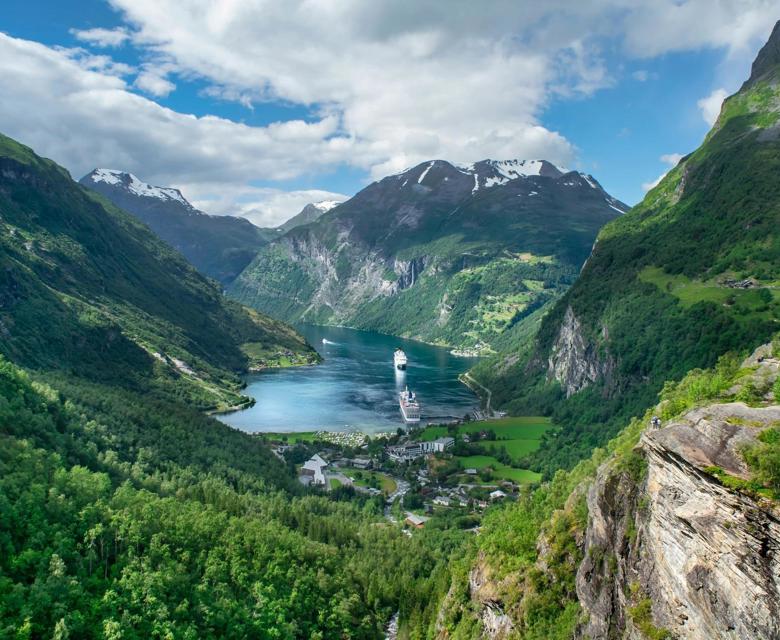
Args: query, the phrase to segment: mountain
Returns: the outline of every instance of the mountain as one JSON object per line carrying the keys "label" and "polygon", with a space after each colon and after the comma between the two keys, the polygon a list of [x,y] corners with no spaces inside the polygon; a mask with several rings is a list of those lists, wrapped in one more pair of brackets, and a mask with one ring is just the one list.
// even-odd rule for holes
{"label": "mountain", "polygon": [[[18,364],[35,370],[57,371],[95,381],[112,381],[137,388],[175,389],[197,406],[214,409],[239,402],[240,380],[236,374],[288,355],[306,362],[316,357],[304,340],[288,327],[225,299],[217,288],[138,221],[97,194],[73,182],[65,170],[3,135],[0,139],[0,294],[0,352]],[[181,203],[176,191],[162,190],[151,198]]]}
{"label": "mountain", "polygon": [[638,206],[603,227],[591,255],[576,283],[542,321],[536,340],[479,365],[473,375],[493,392],[493,400],[511,411],[550,412],[563,427],[531,463],[549,473],[561,466],[569,466],[613,435],[622,422],[653,404],[665,381],[679,379],[690,369],[713,366],[719,355],[764,343],[780,325],[780,159],[780,35],[777,28],[758,56],[750,78],[737,93],[724,101],[719,118],[700,147],[680,161]]}
{"label": "mountain", "polygon": [[278,228],[281,235],[296,227],[305,225],[315,221],[320,218],[323,214],[329,211],[341,203],[338,201],[327,200],[314,203],[307,204],[300,212],[291,218]]}
{"label": "mountain", "polygon": [[229,294],[242,302],[283,320],[341,324],[456,346],[484,349],[501,338],[502,334],[554,298],[572,282],[589,253],[598,229],[628,208],[607,194],[592,176],[560,169],[547,161],[484,161],[461,167],[442,160],[432,160],[372,184],[311,223],[295,228],[260,251],[257,257],[229,287]]}
{"label": "mountain", "polygon": [[246,219],[230,216],[215,216],[206,214],[196,209],[186,200],[178,189],[153,186],[145,183],[131,173],[99,168],[81,178],[80,184],[101,194],[118,207],[130,213],[150,227],[157,235],[181,253],[202,273],[217,280],[224,285],[233,280],[253,259],[259,248],[278,235],[274,230],[258,228]]}
{"label": "mountain", "polygon": [[454,573],[452,583],[442,594],[435,638],[544,639],[731,640],[761,640],[780,637],[777,591],[780,586],[778,503],[780,496],[780,404],[780,334],[743,360],[731,354],[720,359],[713,369],[692,371],[677,383],[669,383],[660,394],[660,402],[651,410],[627,423],[616,437],[568,471],[559,470],[551,481],[520,495],[517,501],[487,515],[472,548]]}

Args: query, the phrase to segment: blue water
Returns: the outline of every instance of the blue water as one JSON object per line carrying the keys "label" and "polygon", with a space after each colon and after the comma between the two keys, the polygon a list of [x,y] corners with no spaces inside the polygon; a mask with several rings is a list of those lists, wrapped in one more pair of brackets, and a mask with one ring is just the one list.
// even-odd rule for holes
{"label": "blue water", "polygon": [[[398,393],[406,385],[417,394],[422,407],[422,420],[435,422],[445,417],[460,417],[478,407],[478,399],[467,387],[458,381],[458,375],[473,366],[474,360],[451,355],[447,349],[376,333],[347,329],[306,325],[298,328],[323,357],[324,363],[314,366],[268,371],[248,376],[246,393],[257,400],[253,407],[219,417],[223,422],[249,432],[281,431],[340,430],[356,429],[366,432],[394,430],[403,424],[398,405]],[[409,364],[406,372],[397,371],[393,365],[393,350],[399,346],[407,353]]]}

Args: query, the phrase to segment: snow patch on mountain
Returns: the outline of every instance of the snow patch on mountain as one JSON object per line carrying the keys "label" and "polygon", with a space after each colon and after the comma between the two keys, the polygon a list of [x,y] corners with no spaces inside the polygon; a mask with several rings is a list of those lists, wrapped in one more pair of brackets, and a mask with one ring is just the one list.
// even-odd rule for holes
{"label": "snow patch on mountain", "polygon": [[324,213],[329,211],[340,204],[342,204],[342,201],[328,200],[312,203],[313,206]]}
{"label": "snow patch on mountain", "polygon": [[422,172],[418,179],[418,184],[422,184],[423,181],[425,177],[430,170],[434,165],[436,161],[431,161],[427,168]]}

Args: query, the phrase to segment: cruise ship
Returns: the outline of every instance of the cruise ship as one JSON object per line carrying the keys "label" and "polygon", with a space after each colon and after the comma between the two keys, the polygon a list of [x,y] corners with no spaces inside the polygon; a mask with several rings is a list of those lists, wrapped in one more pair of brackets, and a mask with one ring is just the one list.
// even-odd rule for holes
{"label": "cruise ship", "polygon": [[396,368],[400,370],[405,370],[407,366],[407,357],[404,351],[400,348],[396,348],[394,355],[394,363]]}
{"label": "cruise ship", "polygon": [[419,423],[421,415],[420,409],[420,405],[416,398],[416,394],[412,392],[406,386],[405,390],[399,393],[399,404],[401,412],[406,423]]}

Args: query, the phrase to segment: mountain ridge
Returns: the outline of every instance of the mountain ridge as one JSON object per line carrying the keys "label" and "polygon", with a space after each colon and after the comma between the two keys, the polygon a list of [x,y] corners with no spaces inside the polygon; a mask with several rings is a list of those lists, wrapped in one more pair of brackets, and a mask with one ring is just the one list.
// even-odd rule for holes
{"label": "mountain ridge", "polygon": [[456,346],[486,345],[550,300],[572,281],[590,251],[596,232],[603,224],[629,208],[607,194],[593,177],[574,171],[565,172],[546,161],[482,161],[460,167],[443,160],[431,160],[373,183],[311,223],[294,228],[259,252],[257,257],[228,288],[230,296],[283,320],[341,324]]}
{"label": "mountain ridge", "polygon": [[536,340],[507,351],[495,360],[478,364],[473,375],[493,392],[494,402],[512,411],[551,412],[564,427],[548,445],[554,453],[543,462],[539,457],[528,462],[550,474],[559,466],[569,466],[614,433],[621,423],[650,405],[665,382],[695,368],[712,366],[719,355],[733,349],[751,348],[768,339],[780,321],[780,291],[777,286],[780,261],[780,193],[773,177],[780,168],[780,61],[769,65],[779,32],[776,26],[769,44],[759,54],[749,83],[724,101],[719,117],[700,147],[683,158],[633,210],[604,226],[576,283],[541,322]]}
{"label": "mountain ridge", "polygon": [[147,225],[162,239],[186,257],[199,271],[225,285],[234,279],[253,258],[261,246],[279,235],[276,231],[257,227],[248,220],[239,217],[210,215],[197,209],[175,188],[154,186],[143,181],[130,172],[98,168],[79,179],[79,183],[109,199],[112,203],[130,213]]}
{"label": "mountain ridge", "polygon": [[136,219],[95,193],[75,183],[64,169],[5,136],[0,136],[0,226],[0,330],[3,334],[0,352],[20,365],[36,370],[63,371],[93,380],[114,380],[130,386],[174,388],[203,408],[223,408],[239,400],[240,382],[238,374],[271,358],[278,351],[296,352],[306,361],[314,353],[297,334],[285,326],[224,298],[218,289]]}

